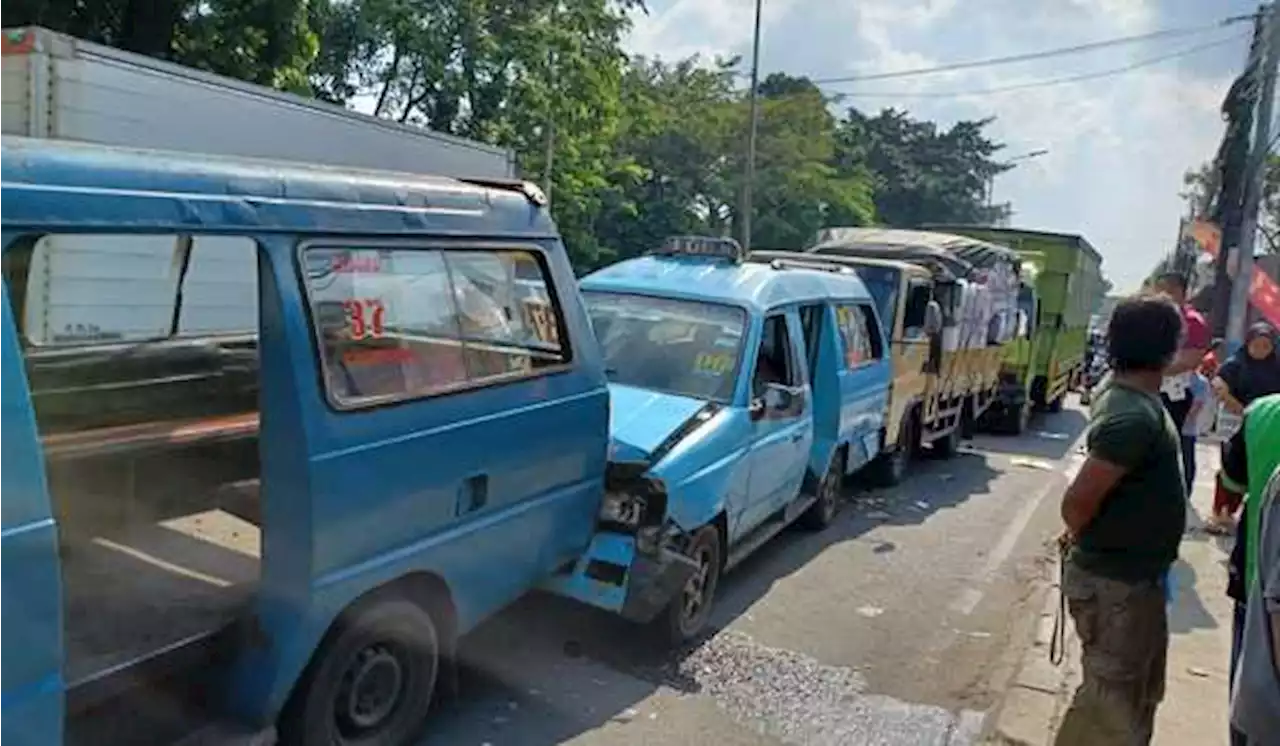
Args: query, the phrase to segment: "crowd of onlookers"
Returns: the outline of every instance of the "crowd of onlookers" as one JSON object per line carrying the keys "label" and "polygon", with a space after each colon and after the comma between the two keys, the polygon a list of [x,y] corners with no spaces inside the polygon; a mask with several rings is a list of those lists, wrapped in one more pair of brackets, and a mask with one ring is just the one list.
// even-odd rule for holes
{"label": "crowd of onlookers", "polygon": [[1093,394],[1085,462],[1063,495],[1063,591],[1081,642],[1083,677],[1058,731],[1057,744],[1088,746],[1148,744],[1152,736],[1156,710],[1164,694],[1171,574],[1186,525],[1189,495],[1195,483],[1197,439],[1213,430],[1222,436],[1221,468],[1216,476],[1213,508],[1205,530],[1235,536],[1229,567],[1228,593],[1234,603],[1230,669],[1230,741],[1233,746],[1280,745],[1280,360],[1276,330],[1265,322],[1253,325],[1239,349],[1229,352],[1211,337],[1205,319],[1187,304],[1185,279],[1173,274],[1160,277],[1151,289],[1117,304],[1107,327],[1105,353],[1112,372]]}

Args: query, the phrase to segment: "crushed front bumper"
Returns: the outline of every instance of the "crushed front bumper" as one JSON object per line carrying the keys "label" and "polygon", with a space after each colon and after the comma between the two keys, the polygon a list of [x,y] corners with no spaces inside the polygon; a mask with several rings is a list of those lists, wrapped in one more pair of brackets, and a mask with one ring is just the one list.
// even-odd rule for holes
{"label": "crushed front bumper", "polygon": [[661,548],[651,552],[638,550],[634,536],[602,530],[593,538],[590,547],[568,572],[555,575],[543,584],[546,590],[613,612],[631,621],[646,623],[655,618],[681,590],[698,567],[695,561],[673,549]]}

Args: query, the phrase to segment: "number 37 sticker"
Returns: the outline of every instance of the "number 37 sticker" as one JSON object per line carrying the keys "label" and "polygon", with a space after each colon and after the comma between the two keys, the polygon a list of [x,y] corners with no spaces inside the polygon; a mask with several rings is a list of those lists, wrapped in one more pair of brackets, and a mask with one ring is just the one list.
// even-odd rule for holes
{"label": "number 37 sticker", "polygon": [[375,339],[383,337],[384,327],[385,307],[382,300],[374,298],[350,299],[343,301],[343,307],[346,314],[350,335],[353,340]]}

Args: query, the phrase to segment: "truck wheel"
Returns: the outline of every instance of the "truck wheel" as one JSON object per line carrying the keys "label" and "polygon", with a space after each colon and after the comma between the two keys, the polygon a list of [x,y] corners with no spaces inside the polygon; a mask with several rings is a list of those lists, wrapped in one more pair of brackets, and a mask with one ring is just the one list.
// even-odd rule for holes
{"label": "truck wheel", "polygon": [[719,533],[715,526],[709,525],[699,530],[690,543],[686,553],[697,562],[698,568],[670,604],[665,614],[660,618],[663,622],[667,639],[673,646],[680,647],[696,639],[703,631],[711,614],[722,564],[722,550]]}
{"label": "truck wheel", "polygon": [[904,422],[896,445],[878,455],[871,465],[869,475],[874,484],[884,487],[895,487],[904,480],[911,462],[917,452],[918,436],[918,421],[915,414],[910,414]]}
{"label": "truck wheel", "polygon": [[905,477],[910,461],[909,452],[900,446],[896,446],[890,450],[879,454],[871,465],[869,474],[873,483],[878,486],[887,487],[892,487],[901,483]]}
{"label": "truck wheel", "polygon": [[816,501],[806,511],[798,521],[802,528],[813,531],[820,531],[828,527],[836,515],[840,494],[840,490],[843,479],[843,465],[844,457],[842,452],[838,452],[831,460],[828,470],[817,487]]}
{"label": "truck wheel", "polygon": [[1028,401],[1014,408],[1007,409],[1005,415],[1005,423],[1007,434],[1016,435],[1020,435],[1024,433],[1029,424],[1031,412],[1031,406]]}
{"label": "truck wheel", "polygon": [[948,459],[953,457],[957,453],[960,443],[961,437],[959,424],[946,435],[932,441],[930,448],[933,456],[940,459]]}
{"label": "truck wheel", "polygon": [[340,620],[335,634],[321,646],[280,721],[280,743],[301,746],[406,746],[414,741],[427,719],[440,665],[437,631],[429,614],[412,601],[397,599],[377,603],[357,611],[351,619]]}

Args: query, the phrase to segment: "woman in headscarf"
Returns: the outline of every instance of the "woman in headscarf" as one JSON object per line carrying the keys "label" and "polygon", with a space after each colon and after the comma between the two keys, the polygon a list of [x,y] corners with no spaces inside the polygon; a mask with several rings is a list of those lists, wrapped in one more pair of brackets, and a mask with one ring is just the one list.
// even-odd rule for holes
{"label": "woman in headscarf", "polygon": [[[1261,397],[1280,392],[1280,358],[1277,354],[1275,330],[1266,322],[1260,322],[1251,326],[1246,335],[1245,344],[1221,365],[1213,382],[1213,388],[1227,410],[1239,416],[1250,403]],[[1206,528],[1213,533],[1224,533],[1229,530],[1232,517],[1240,507],[1242,496],[1227,490],[1219,483],[1216,487],[1211,518]]]}
{"label": "woman in headscarf", "polygon": [[1214,381],[1214,387],[1229,411],[1239,415],[1254,400],[1260,397],[1280,392],[1280,359],[1277,355],[1275,330],[1266,322],[1259,322],[1250,327],[1246,335],[1245,344],[1222,365]]}

